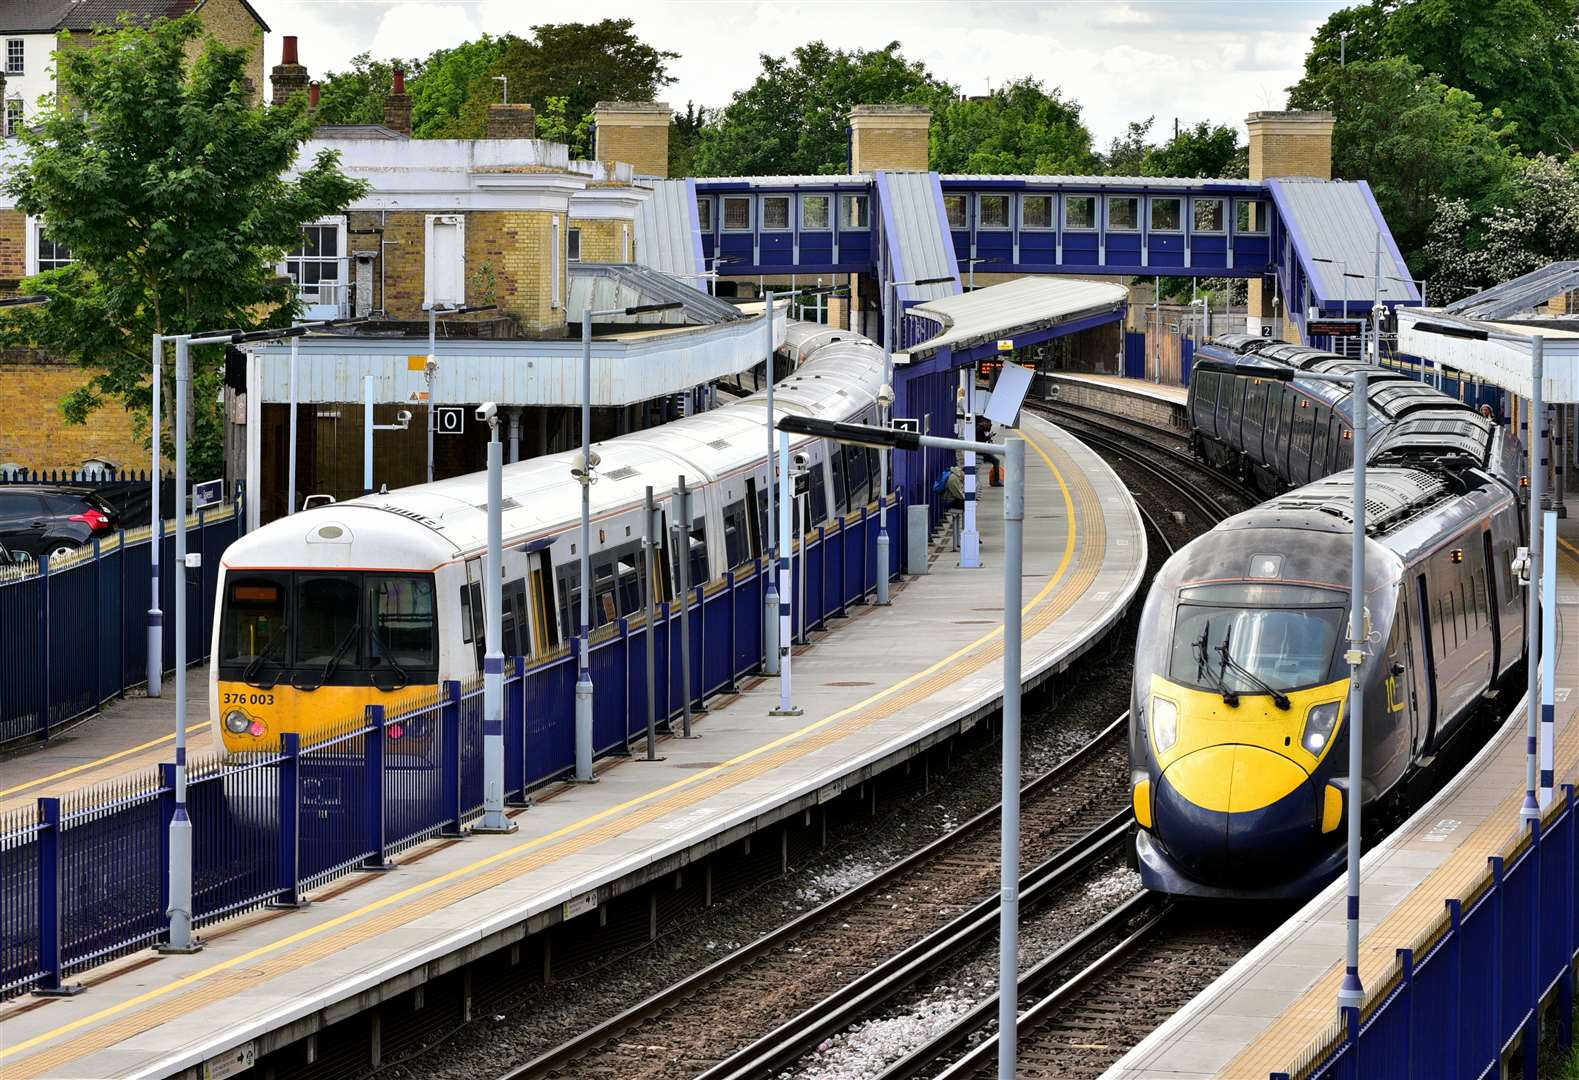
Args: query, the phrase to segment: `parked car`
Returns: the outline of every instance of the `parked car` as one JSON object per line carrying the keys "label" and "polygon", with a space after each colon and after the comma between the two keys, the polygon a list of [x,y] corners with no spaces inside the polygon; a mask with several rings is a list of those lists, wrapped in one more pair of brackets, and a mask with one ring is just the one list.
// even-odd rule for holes
{"label": "parked car", "polygon": [[113,507],[90,488],[35,485],[0,485],[0,541],[13,555],[24,554],[35,560],[47,556],[52,559],[64,556],[91,542],[95,536],[106,536],[119,528],[119,516]]}

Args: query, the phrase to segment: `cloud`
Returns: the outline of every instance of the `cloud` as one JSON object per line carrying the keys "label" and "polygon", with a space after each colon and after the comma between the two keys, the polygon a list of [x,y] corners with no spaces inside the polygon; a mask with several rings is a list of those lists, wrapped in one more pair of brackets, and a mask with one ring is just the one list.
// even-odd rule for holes
{"label": "cloud", "polygon": [[1154,22],[1151,14],[1137,9],[1129,4],[1122,3],[1106,5],[1100,20],[1103,24],[1116,25],[1145,25]]}

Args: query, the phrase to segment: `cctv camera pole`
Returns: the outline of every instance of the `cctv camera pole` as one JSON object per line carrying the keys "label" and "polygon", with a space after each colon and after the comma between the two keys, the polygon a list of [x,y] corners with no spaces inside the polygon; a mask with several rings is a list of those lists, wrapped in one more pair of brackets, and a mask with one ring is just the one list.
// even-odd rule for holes
{"label": "cctv camera pole", "polygon": [[[891,604],[889,592],[890,542],[887,526],[887,500],[889,488],[889,449],[882,447],[879,451],[879,527],[876,542],[876,602],[880,607]],[[883,367],[883,380],[879,391],[878,418],[879,425],[886,428],[891,427],[890,405],[893,399],[893,379],[891,325],[889,300],[898,289],[893,282],[885,282],[882,288],[880,310],[882,321]]]}
{"label": "cctv camera pole", "polygon": [[1544,812],[1554,797],[1554,755],[1555,663],[1557,647],[1556,612],[1556,567],[1557,511],[1548,509],[1543,511],[1544,524],[1541,587],[1542,600],[1540,770],[1540,807]]}
{"label": "cctv camera pole", "polygon": [[1004,636],[1002,731],[999,1001],[999,1080],[1015,1080],[1017,1055],[1019,855],[1020,851],[1020,779],[1023,525],[1024,519],[1024,439],[1007,436],[1002,450],[1005,461]]}
{"label": "cctv camera pole", "polygon": [[691,590],[690,574],[691,554],[690,545],[691,537],[690,493],[682,473],[672,494],[671,509],[675,519],[671,523],[674,539],[672,547],[679,587],[682,703],[682,738],[691,739],[691,709],[692,705],[690,647],[689,606]]}
{"label": "cctv camera pole", "polygon": [[153,340],[151,417],[150,536],[151,589],[147,628],[147,695],[152,698],[160,698],[162,693],[162,618],[159,576],[160,552],[163,531],[160,466],[161,448],[161,390],[164,336],[155,333]]}
{"label": "cctv camera pole", "polygon": [[374,376],[365,374],[363,378],[364,400],[363,445],[364,461],[363,477],[364,483],[364,494],[372,494],[374,490],[374,472],[373,457],[374,449],[375,399]]}
{"label": "cctv camera pole", "polygon": [[1365,368],[1357,368],[1351,376],[1354,427],[1353,496],[1353,523],[1351,547],[1349,645],[1346,657],[1350,670],[1349,703],[1349,777],[1345,796],[1347,804],[1347,913],[1345,975],[1338,996],[1339,1008],[1359,1008],[1365,1000],[1359,972],[1359,942],[1360,872],[1362,836],[1361,813],[1363,786],[1364,689],[1361,671],[1366,640],[1364,547],[1366,539],[1366,466],[1368,451],[1368,375]]}
{"label": "cctv camera pole", "polygon": [[592,584],[590,574],[590,487],[593,482],[590,443],[591,407],[591,338],[593,312],[590,307],[583,312],[582,326],[581,476],[581,514],[579,559],[580,595],[578,658],[578,676],[575,688],[575,779],[581,782],[592,782],[594,688],[590,671],[590,621]]}
{"label": "cctv camera pole", "polygon": [[484,669],[483,764],[484,814],[481,822],[472,827],[473,833],[496,834],[515,832],[518,825],[504,815],[504,703],[503,699],[504,661],[502,649],[502,451],[496,407],[487,417],[490,433],[487,454],[487,547],[484,572],[487,578],[484,599],[486,615]]}
{"label": "cctv camera pole", "polygon": [[186,734],[186,572],[187,412],[190,378],[190,335],[176,337],[176,382],[174,430],[175,452],[175,548],[176,576],[174,593],[175,621],[175,776],[174,809],[169,828],[169,931],[166,951],[183,953],[195,951],[200,947],[193,935],[192,862],[192,827],[187,808]]}
{"label": "cctv camera pole", "polygon": [[[980,536],[977,526],[977,515],[979,484],[977,454],[967,450],[963,463],[964,497],[963,520],[960,544],[960,567],[965,568],[980,568]],[[965,390],[965,438],[972,441],[976,436],[974,363],[961,368],[961,377]]]}
{"label": "cctv camera pole", "polygon": [[298,352],[299,338],[294,336],[290,339],[290,348],[288,378],[289,384],[288,453],[288,493],[286,515],[292,515],[296,511],[297,475],[297,413],[298,403],[297,392]]}
{"label": "cctv camera pole", "polygon": [[431,484],[434,480],[434,442],[435,426],[433,384],[436,371],[436,306],[430,305],[428,311],[428,353],[424,371],[427,395],[426,450],[426,481]]}
{"label": "cctv camera pole", "polygon": [[642,545],[646,585],[646,601],[644,607],[644,636],[646,675],[646,728],[647,738],[646,761],[662,760],[656,753],[656,680],[655,647],[656,622],[655,611],[658,593],[658,581],[656,555],[660,542],[659,521],[653,488],[649,485],[645,488]]}
{"label": "cctv camera pole", "polygon": [[798,716],[803,711],[792,703],[791,682],[792,652],[791,599],[793,595],[791,561],[791,510],[794,497],[790,467],[790,434],[780,431],[778,453],[779,482],[781,486],[778,508],[780,516],[778,531],[779,563],[779,585],[778,594],[781,598],[778,615],[780,650],[780,701],[778,707],[770,711],[771,716]]}
{"label": "cctv camera pole", "polygon": [[[764,549],[770,559],[775,548],[778,519],[776,504],[777,484],[773,476],[775,455],[774,422],[775,343],[773,322],[775,293],[769,289],[765,294],[766,349],[765,354],[767,425],[767,534]],[[780,668],[779,610],[781,598],[772,573],[765,565],[764,574],[763,625],[763,672],[769,676],[778,675]]]}
{"label": "cctv camera pole", "polygon": [[1540,731],[1541,697],[1540,661],[1541,655],[1541,584],[1543,572],[1542,514],[1546,465],[1546,412],[1544,398],[1544,337],[1534,336],[1530,339],[1532,389],[1529,409],[1528,574],[1526,606],[1527,722],[1526,798],[1521,811],[1521,819],[1533,825],[1541,817],[1538,798],[1538,743]]}

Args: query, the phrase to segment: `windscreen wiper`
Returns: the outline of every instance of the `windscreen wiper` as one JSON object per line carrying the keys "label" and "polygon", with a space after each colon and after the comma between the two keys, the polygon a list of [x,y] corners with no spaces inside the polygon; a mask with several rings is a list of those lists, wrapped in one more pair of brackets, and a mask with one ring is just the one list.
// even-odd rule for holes
{"label": "windscreen wiper", "polygon": [[296,688],[305,692],[310,692],[322,687],[332,674],[346,650],[356,639],[360,631],[360,621],[352,626],[331,655],[320,674],[318,682],[314,685],[309,687],[293,684]]}
{"label": "windscreen wiper", "polygon": [[1232,668],[1242,677],[1258,686],[1269,694],[1278,708],[1285,711],[1291,708],[1291,701],[1286,694],[1272,686],[1238,661],[1233,658],[1229,650],[1231,627],[1222,643],[1217,646],[1217,651],[1222,660],[1222,670]]}
{"label": "windscreen wiper", "polygon": [[1239,695],[1228,686],[1220,671],[1214,671],[1210,662],[1207,647],[1210,631],[1210,622],[1209,620],[1200,638],[1194,642],[1198,666],[1197,679],[1210,678],[1217,688],[1224,702],[1231,707],[1237,707],[1239,703]]}
{"label": "windscreen wiper", "polygon": [[268,657],[277,641],[281,641],[288,628],[284,623],[274,631],[263,648],[249,663],[243,673],[243,682],[259,689],[271,689],[274,684],[264,685],[254,680],[262,665]]}
{"label": "windscreen wiper", "polygon": [[374,643],[379,647],[378,659],[388,664],[400,680],[399,684],[390,689],[399,689],[409,684],[410,678],[407,672],[393,657],[386,641],[375,623],[371,631]]}

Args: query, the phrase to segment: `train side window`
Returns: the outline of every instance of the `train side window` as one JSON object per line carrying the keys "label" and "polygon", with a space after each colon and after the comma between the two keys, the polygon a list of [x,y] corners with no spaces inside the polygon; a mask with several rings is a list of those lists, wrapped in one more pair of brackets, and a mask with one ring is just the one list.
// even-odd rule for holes
{"label": "train side window", "polygon": [[810,466],[809,496],[811,520],[812,525],[822,524],[828,520],[828,511],[826,485],[822,464],[818,462]]}
{"label": "train side window", "polygon": [[[881,468],[881,462],[879,458],[880,451],[874,448],[864,448],[867,462],[867,473],[870,488],[880,497],[884,496],[890,493],[879,490],[881,486],[880,472]],[[892,475],[889,479],[890,491],[892,487]]]}
{"label": "train side window", "polygon": [[640,613],[644,604],[643,581],[643,566],[640,542],[635,541],[618,548],[615,564],[620,615],[627,616]]}
{"label": "train side window", "polygon": [[1471,632],[1478,627],[1478,617],[1472,609],[1470,594],[1473,590],[1473,584],[1461,581],[1458,588],[1461,614],[1460,618],[1462,633],[1461,640],[1467,641]]}
{"label": "train side window", "polygon": [[618,616],[616,561],[612,552],[605,552],[593,557],[591,565],[593,589],[592,602],[592,622],[594,629],[615,620]]}
{"label": "train side window", "polygon": [[856,496],[851,486],[847,484],[847,480],[844,451],[840,448],[829,455],[829,463],[833,481],[835,506],[840,514],[846,512],[855,504]]}
{"label": "train side window", "polygon": [[693,588],[710,580],[708,553],[704,518],[699,517],[693,522],[690,535],[690,583]]}
{"label": "train side window", "polygon": [[1282,383],[1270,382],[1266,388],[1268,401],[1267,412],[1267,445],[1275,448],[1281,427],[1281,419],[1284,397]]}
{"label": "train side window", "polygon": [[846,458],[846,468],[849,484],[849,504],[852,511],[857,510],[871,499],[871,477],[868,471],[868,449],[856,446],[843,447],[842,455],[836,454],[835,458],[842,456]]}
{"label": "train side window", "polygon": [[1239,418],[1244,399],[1246,379],[1235,377],[1232,382],[1229,410],[1230,422],[1235,421]]}
{"label": "train side window", "polygon": [[746,562],[750,556],[746,533],[748,527],[744,501],[738,501],[725,507],[722,514],[724,530],[725,551],[727,567],[732,569]]}

